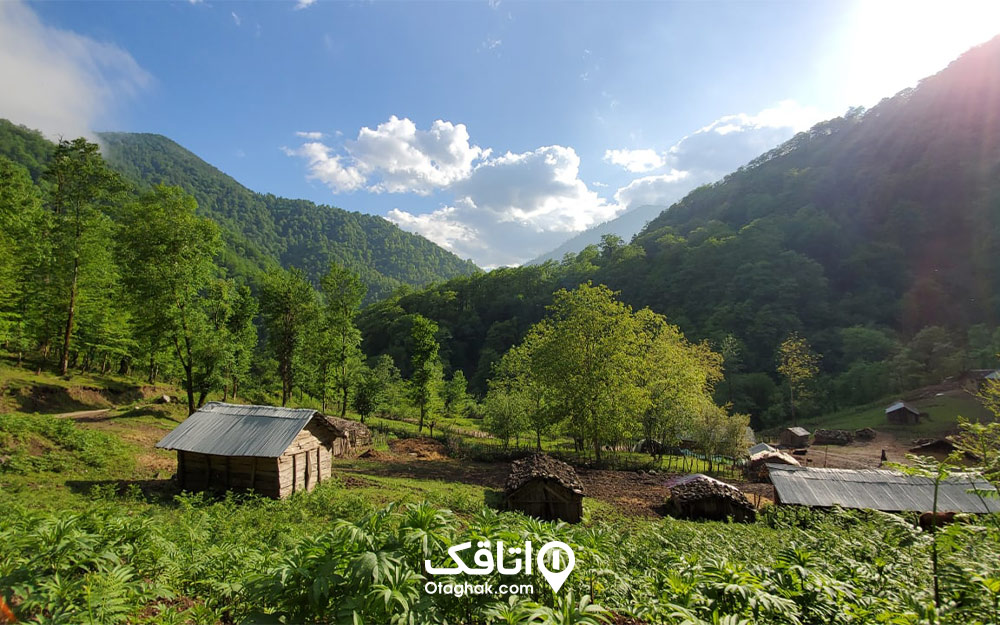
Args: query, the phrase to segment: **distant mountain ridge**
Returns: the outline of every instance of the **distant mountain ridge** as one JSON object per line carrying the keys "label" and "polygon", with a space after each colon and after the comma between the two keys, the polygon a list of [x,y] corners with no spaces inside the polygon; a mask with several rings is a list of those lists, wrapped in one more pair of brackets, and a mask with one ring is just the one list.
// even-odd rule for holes
{"label": "distant mountain ridge", "polygon": [[[276,264],[301,268],[314,282],[326,272],[331,262],[335,261],[358,272],[369,290],[367,300],[372,301],[386,296],[400,286],[417,287],[478,271],[476,266],[418,235],[406,232],[381,217],[252,191],[170,139],[157,134],[107,132],[98,134],[103,155],[110,165],[141,188],[163,183],[182,187],[197,200],[200,212],[218,222],[222,228],[225,247],[220,261],[237,275],[252,276]],[[54,145],[36,132],[0,119],[0,153],[25,166],[35,179],[39,177]]]}
{"label": "distant mountain ridge", "polygon": [[589,245],[598,245],[605,234],[617,235],[626,241],[631,240],[633,236],[640,232],[647,223],[657,217],[662,211],[667,210],[668,206],[652,205],[642,205],[628,210],[615,218],[588,229],[572,237],[556,248],[528,262],[527,264],[540,264],[550,260],[560,261],[567,253],[575,254]]}

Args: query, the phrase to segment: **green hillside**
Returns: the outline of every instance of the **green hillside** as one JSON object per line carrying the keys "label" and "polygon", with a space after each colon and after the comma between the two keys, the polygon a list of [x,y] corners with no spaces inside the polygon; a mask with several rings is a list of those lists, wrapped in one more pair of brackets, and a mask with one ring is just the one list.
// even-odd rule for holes
{"label": "green hillside", "polygon": [[732,399],[737,409],[778,422],[783,416],[775,356],[779,343],[792,332],[801,333],[822,357],[811,395],[815,414],[873,400],[896,391],[938,381],[965,368],[995,366],[1000,336],[996,331],[1000,309],[1000,105],[1000,43],[1000,38],[966,53],[944,71],[870,109],[820,123],[715,184],[697,189],[655,219],[629,244],[611,238],[563,261],[456,280],[370,308],[361,321],[368,345],[393,353],[396,312],[418,312],[437,321],[451,340],[450,363],[480,385],[489,375],[490,365],[542,316],[554,289],[591,280],[621,291],[623,300],[664,314],[693,339],[708,339],[717,347],[728,334],[734,336],[739,358],[720,388],[721,400]]}
{"label": "green hillside", "polygon": [[[369,288],[369,301],[384,297],[400,285],[420,286],[476,271],[475,264],[461,259],[420,236],[408,233],[379,217],[312,203],[253,192],[171,140],[161,135],[129,133],[100,133],[103,156],[111,165],[140,188],[162,183],[182,187],[197,199],[201,213],[210,217],[222,226],[225,245],[220,261],[237,275],[250,276],[278,262],[283,266],[300,268],[315,282],[335,261],[356,271]],[[0,119],[0,153],[27,168],[36,182],[54,146],[36,132]]]}

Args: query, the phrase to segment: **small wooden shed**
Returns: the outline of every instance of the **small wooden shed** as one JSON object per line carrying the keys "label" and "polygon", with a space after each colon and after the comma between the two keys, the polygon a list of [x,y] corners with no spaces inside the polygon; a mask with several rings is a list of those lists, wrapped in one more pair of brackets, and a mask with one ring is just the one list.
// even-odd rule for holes
{"label": "small wooden shed", "polygon": [[885,409],[886,419],[889,424],[898,425],[909,425],[918,423],[920,415],[920,411],[902,401],[897,401]]}
{"label": "small wooden shed", "polygon": [[561,520],[572,523],[580,522],[582,515],[583,486],[572,466],[544,454],[535,454],[529,457],[513,462],[505,486],[507,507],[544,520]]}
{"label": "small wooden shed", "polygon": [[803,428],[798,426],[786,428],[782,431],[779,436],[780,443],[785,446],[798,448],[805,447],[809,445],[810,432]]}
{"label": "small wooden shed", "polygon": [[314,410],[210,402],[191,415],[157,444],[157,448],[177,450],[177,481],[186,490],[252,490],[269,497],[283,498],[296,491],[310,490],[331,476],[331,458],[345,454],[355,447],[371,442],[364,425],[347,426]]}
{"label": "small wooden shed", "polygon": [[695,474],[669,480],[666,484],[670,490],[670,497],[666,505],[668,512],[677,518],[716,520],[732,519],[741,522],[752,522],[756,517],[756,510],[743,493],[734,486],[702,474]]}

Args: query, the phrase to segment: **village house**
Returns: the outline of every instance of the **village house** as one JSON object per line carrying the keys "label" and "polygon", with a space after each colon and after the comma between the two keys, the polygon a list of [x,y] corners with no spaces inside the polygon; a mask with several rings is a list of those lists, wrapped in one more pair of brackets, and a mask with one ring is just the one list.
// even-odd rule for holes
{"label": "village house", "polygon": [[237,405],[211,401],[191,415],[157,444],[158,448],[177,451],[177,480],[181,488],[192,491],[246,489],[271,497],[283,498],[296,491],[308,491],[331,477],[331,459],[371,442],[370,432],[362,424],[330,417],[311,409],[293,409],[270,406]]}
{"label": "village house", "polygon": [[902,401],[897,401],[886,408],[885,411],[887,422],[894,425],[912,425],[918,422],[920,415],[920,411]]}
{"label": "village house", "polygon": [[780,444],[787,447],[792,447],[796,448],[805,447],[809,445],[810,432],[803,428],[798,426],[786,428],[780,433],[779,438]]}
{"label": "village house", "polygon": [[[934,478],[908,475],[892,471],[875,469],[859,470],[799,467],[781,464],[769,464],[768,468],[775,495],[775,503],[781,505],[797,505],[826,508],[837,506],[846,508],[869,509],[891,512],[914,511],[920,513],[934,511]],[[957,476],[941,481],[937,494],[937,511],[942,512],[954,512],[978,514],[1000,512],[1000,500],[978,494],[974,491],[996,491],[995,487],[980,478]]]}
{"label": "village house", "polygon": [[507,507],[544,520],[561,520],[572,523],[580,522],[582,515],[582,502],[584,495],[583,487],[576,472],[572,466],[544,454],[535,454],[529,457],[513,462],[505,486]]}

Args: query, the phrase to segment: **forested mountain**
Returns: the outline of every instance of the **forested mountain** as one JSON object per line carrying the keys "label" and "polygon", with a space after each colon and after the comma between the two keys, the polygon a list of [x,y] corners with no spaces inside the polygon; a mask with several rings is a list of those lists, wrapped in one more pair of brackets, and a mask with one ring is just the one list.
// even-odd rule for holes
{"label": "forested mountain", "polygon": [[656,217],[668,207],[663,206],[649,205],[643,205],[631,209],[613,219],[590,228],[574,236],[553,250],[529,261],[529,264],[537,264],[550,260],[560,261],[567,253],[577,254],[587,246],[599,244],[605,235],[615,235],[627,240],[631,238],[642,230],[647,223]]}
{"label": "forested mountain", "polygon": [[866,111],[859,110],[815,126],[715,184],[698,189],[656,218],[627,246],[611,239],[564,261],[464,278],[370,307],[360,319],[368,348],[392,352],[401,314],[418,312],[437,321],[452,341],[451,366],[463,369],[475,388],[489,376],[489,365],[542,316],[553,289],[589,280],[620,290],[624,301],[662,313],[693,339],[708,339],[719,347],[727,336],[736,354],[726,369],[736,408],[759,414],[769,406],[775,411],[777,347],[791,332],[803,334],[822,357],[814,400],[827,410],[838,402],[865,401],[941,378],[969,366],[994,366],[1000,301],[1000,57],[1000,38],[968,52],[940,73]]}
{"label": "forested mountain", "polygon": [[[420,236],[408,233],[379,217],[312,203],[253,192],[171,140],[160,135],[127,133],[100,133],[103,156],[116,169],[140,187],[149,187],[160,182],[181,187],[197,199],[200,212],[220,224],[225,244],[220,261],[237,275],[251,276],[276,263],[301,268],[315,284],[334,261],[356,271],[368,287],[368,300],[372,301],[386,295],[400,285],[418,286],[476,271],[476,267]],[[36,181],[54,146],[39,134],[0,119],[0,154],[26,167]]]}

